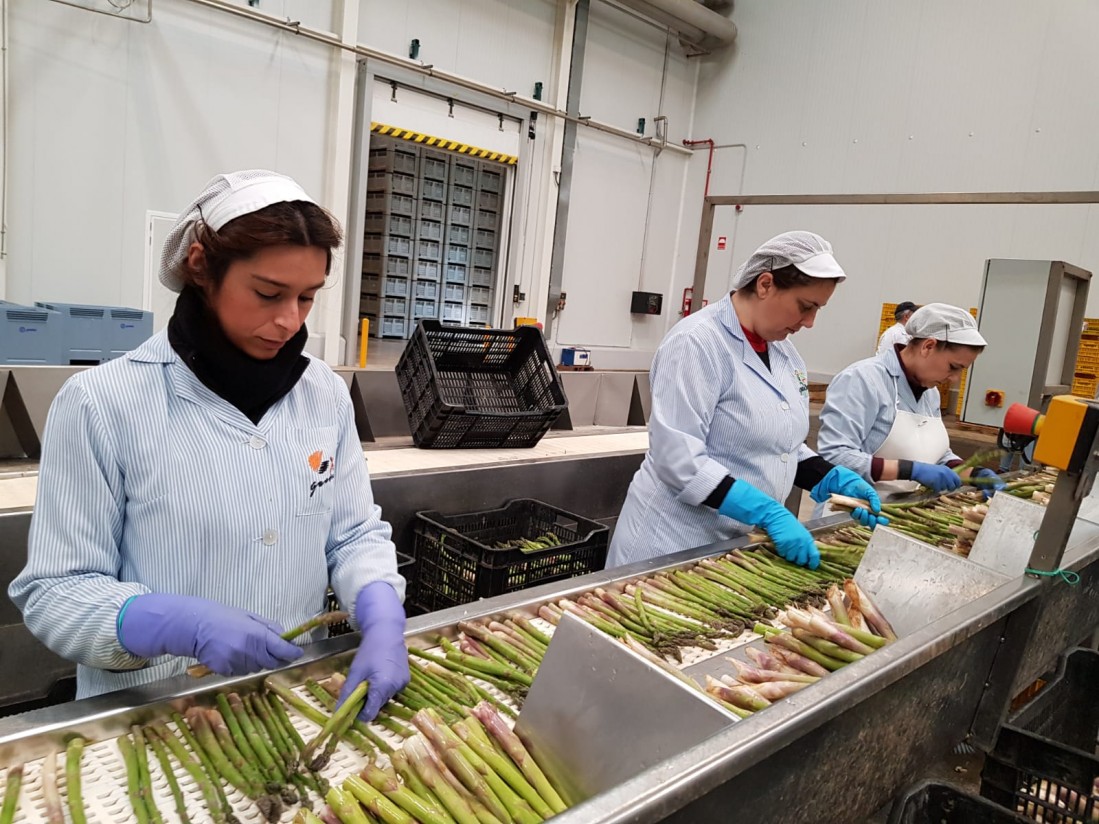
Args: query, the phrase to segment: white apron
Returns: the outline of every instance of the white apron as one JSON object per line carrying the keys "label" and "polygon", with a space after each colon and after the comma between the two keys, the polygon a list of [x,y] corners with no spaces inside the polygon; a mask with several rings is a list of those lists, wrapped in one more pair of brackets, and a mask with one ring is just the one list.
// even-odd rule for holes
{"label": "white apron", "polygon": [[[873,456],[885,460],[905,460],[936,464],[949,449],[949,436],[941,417],[917,414],[900,409],[898,384],[895,377],[895,419],[886,439]],[[890,497],[911,493],[920,487],[919,483],[911,480],[875,481],[874,486],[883,501]],[[826,500],[814,510],[813,517],[817,518],[837,513]]]}
{"label": "white apron", "polygon": [[[895,378],[895,419],[886,439],[873,456],[886,460],[905,460],[936,464],[949,449],[949,436],[941,418],[937,416],[922,415],[902,410],[899,403],[899,393]],[[921,486],[916,482],[910,480],[878,481],[874,486],[883,498],[888,494],[901,494],[913,492]]]}

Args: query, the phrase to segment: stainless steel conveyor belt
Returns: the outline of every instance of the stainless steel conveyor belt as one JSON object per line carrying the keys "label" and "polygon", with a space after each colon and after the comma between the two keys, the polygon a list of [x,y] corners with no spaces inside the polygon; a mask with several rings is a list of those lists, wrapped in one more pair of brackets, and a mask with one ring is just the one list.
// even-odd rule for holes
{"label": "stainless steel conveyor belt", "polygon": [[[562,824],[585,822],[723,822],[732,819],[757,822],[848,822],[860,820],[882,805],[905,782],[959,741],[981,715],[1002,713],[1006,707],[989,707],[986,695],[1011,694],[990,681],[1009,623],[1027,610],[1038,620],[1021,652],[1025,664],[1018,672],[1009,667],[1012,680],[1024,682],[1050,665],[1060,651],[1090,636],[1099,623],[1099,524],[1079,518],[1063,566],[1082,576],[1076,587],[1051,579],[1013,578],[859,662],[848,666],[808,689],[693,745],[557,817]],[[93,740],[117,735],[129,725],[218,690],[253,690],[257,678],[196,681],[180,679],[0,720],[0,765],[37,757],[75,730]],[[543,603],[600,586],[616,586],[658,570],[680,567],[743,543],[734,541],[682,552],[659,559],[486,600],[409,620],[408,642],[430,646],[439,633],[453,634],[460,620],[501,615],[514,610],[534,611]],[[293,683],[311,673],[326,672],[349,657],[355,637],[339,637],[309,647],[308,660],[280,674]],[[632,740],[629,728],[593,729],[591,735],[611,736],[625,750]],[[651,718],[652,724],[676,724],[675,716]],[[819,530],[839,520],[834,518],[810,525]]]}

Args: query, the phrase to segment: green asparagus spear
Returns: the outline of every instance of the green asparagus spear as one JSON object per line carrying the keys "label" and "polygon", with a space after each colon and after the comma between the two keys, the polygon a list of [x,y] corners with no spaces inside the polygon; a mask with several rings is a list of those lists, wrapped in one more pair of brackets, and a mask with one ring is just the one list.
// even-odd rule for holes
{"label": "green asparagus spear", "polygon": [[79,736],[72,739],[67,746],[66,761],[66,775],[68,804],[73,824],[86,824],[86,817],[83,803],[81,785],[81,765],[82,755],[85,744],[84,740]]}

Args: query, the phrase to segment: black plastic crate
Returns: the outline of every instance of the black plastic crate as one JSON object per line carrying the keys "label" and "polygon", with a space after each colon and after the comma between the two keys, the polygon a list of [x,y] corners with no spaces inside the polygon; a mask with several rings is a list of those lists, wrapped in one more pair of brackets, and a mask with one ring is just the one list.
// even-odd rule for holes
{"label": "black plastic crate", "polygon": [[[445,515],[436,511],[418,512],[415,518],[413,555],[416,565],[408,599],[417,607],[432,611],[600,570],[605,564],[608,547],[608,527],[533,499],[516,499],[499,509],[460,515]],[[496,544],[522,538],[534,539],[549,533],[560,539],[560,545],[536,552],[496,548]]]}
{"label": "black plastic crate", "polygon": [[1096,753],[1099,728],[1099,651],[1081,648],[1067,652],[1060,660],[1057,673],[1035,697],[1010,717],[999,733],[995,747],[986,757],[982,772],[981,795],[1032,819],[1061,824],[1089,824],[1099,818],[1099,798],[1095,783],[1099,776],[1099,757]]}
{"label": "black plastic crate", "polygon": [[420,320],[395,369],[414,441],[418,447],[453,448],[533,447],[567,407],[567,398],[540,329],[529,326],[512,329],[479,329],[445,326],[437,321]]}
{"label": "black plastic crate", "polygon": [[1028,820],[988,800],[967,792],[949,784],[932,781],[924,781],[917,784],[895,800],[887,824],[1028,824]]}

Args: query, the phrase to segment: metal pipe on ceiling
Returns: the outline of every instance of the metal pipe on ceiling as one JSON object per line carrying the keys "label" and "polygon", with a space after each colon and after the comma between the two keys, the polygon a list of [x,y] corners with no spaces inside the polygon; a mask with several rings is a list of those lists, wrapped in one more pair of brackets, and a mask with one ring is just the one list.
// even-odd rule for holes
{"label": "metal pipe on ceiling", "polygon": [[619,4],[635,10],[675,31],[684,42],[707,51],[730,46],[737,37],[737,27],[730,19],[712,10],[696,0],[614,0]]}
{"label": "metal pipe on ceiling", "polygon": [[636,143],[685,155],[692,154],[689,150],[648,137],[640,136],[633,132],[585,116],[573,115],[537,100],[514,92],[490,86],[435,67],[365,46],[345,43],[332,33],[310,28],[288,18],[280,19],[247,7],[235,6],[223,0],[189,0],[193,3],[266,25],[332,47],[355,53],[356,55],[388,65],[399,67],[445,81],[461,88],[480,93],[508,103],[515,103],[523,108],[549,115]]}

